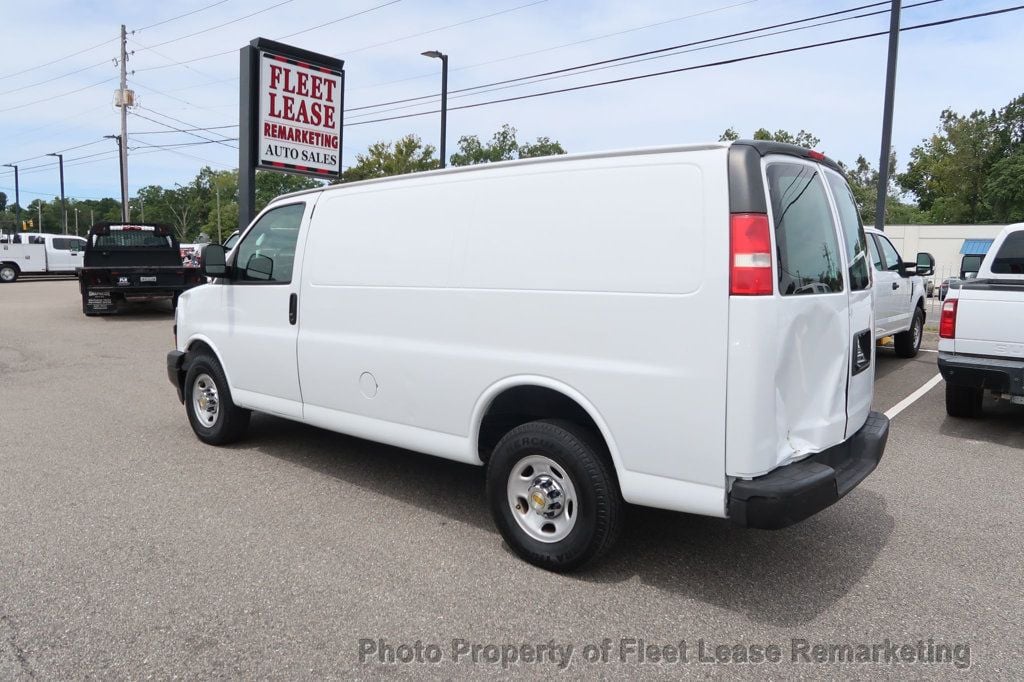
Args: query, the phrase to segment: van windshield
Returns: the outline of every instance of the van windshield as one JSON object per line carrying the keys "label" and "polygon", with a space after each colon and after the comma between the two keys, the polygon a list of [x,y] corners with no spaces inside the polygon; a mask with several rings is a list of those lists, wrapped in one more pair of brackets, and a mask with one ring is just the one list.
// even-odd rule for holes
{"label": "van windshield", "polygon": [[839,245],[831,210],[819,170],[811,165],[779,162],[768,165],[767,174],[774,222],[778,263],[779,292],[783,295],[805,295],[834,293],[844,290]]}

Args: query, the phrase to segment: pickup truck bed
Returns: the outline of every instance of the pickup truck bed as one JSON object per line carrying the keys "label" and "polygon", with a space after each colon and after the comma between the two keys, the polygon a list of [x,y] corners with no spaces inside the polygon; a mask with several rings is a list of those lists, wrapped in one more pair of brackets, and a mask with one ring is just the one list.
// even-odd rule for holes
{"label": "pickup truck bed", "polygon": [[92,228],[86,248],[83,267],[77,271],[82,297],[83,314],[89,315],[117,313],[117,303],[127,299],[150,299],[169,298],[175,306],[179,293],[206,281],[196,268],[183,267],[178,243],[165,227],[157,225],[136,225],[100,224]]}
{"label": "pickup truck bed", "polygon": [[983,262],[977,279],[966,280],[959,289],[951,289],[944,302],[941,315],[938,366],[946,382],[946,410],[951,416],[970,417],[981,415],[984,392],[1024,405],[1024,224],[1009,225],[997,238]]}

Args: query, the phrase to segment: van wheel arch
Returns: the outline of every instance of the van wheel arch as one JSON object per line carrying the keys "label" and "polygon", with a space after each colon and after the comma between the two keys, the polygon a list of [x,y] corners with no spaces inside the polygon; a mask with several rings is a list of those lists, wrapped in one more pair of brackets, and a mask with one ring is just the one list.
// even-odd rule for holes
{"label": "van wheel arch", "polygon": [[533,421],[557,419],[573,423],[587,430],[604,445],[603,454],[612,470],[617,474],[618,470],[610,454],[611,446],[602,430],[589,411],[574,398],[554,388],[533,384],[519,384],[502,390],[490,400],[480,419],[477,434],[477,452],[482,462],[487,462],[494,448],[504,435],[516,427]]}

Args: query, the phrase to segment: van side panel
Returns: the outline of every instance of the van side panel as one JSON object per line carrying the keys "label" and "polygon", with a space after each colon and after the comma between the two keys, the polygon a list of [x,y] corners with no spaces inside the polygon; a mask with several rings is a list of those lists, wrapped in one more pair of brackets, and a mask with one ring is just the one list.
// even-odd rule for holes
{"label": "van side panel", "polygon": [[[699,499],[672,499],[667,485],[655,497],[667,508],[724,514],[725,371],[728,306],[728,195],[725,179],[726,148],[493,168],[475,173],[410,178],[325,192],[317,206],[307,246],[300,301],[299,366],[306,413],[323,426],[392,442],[372,422],[405,426],[399,445],[461,460],[477,460],[472,412],[489,387],[508,377],[538,374],[570,387],[591,403],[612,436],[625,499],[641,500],[653,477],[695,484]],[[416,446],[418,429],[445,435]]]}

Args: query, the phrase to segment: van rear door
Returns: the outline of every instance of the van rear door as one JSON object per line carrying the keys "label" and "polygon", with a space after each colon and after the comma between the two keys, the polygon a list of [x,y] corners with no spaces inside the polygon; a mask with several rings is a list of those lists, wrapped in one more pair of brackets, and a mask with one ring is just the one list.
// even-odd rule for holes
{"label": "van rear door", "polygon": [[[871,296],[866,239],[845,180],[824,157],[792,146],[743,141],[730,148],[730,207],[735,221],[738,214],[765,213],[771,238],[772,290],[744,296],[734,288],[730,301],[730,338],[726,474],[736,477],[758,477],[782,465],[838,445],[854,434],[867,420],[873,389],[873,342]],[[741,262],[734,252],[734,269]]]}

